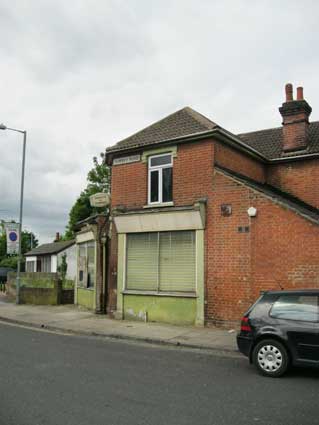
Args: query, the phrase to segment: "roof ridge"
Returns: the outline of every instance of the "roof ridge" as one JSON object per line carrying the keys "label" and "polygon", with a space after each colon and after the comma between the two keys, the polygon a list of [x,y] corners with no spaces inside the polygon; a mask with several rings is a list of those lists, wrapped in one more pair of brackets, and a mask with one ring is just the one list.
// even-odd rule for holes
{"label": "roof ridge", "polygon": [[186,108],[182,108],[186,111],[196,120],[201,124],[208,127],[208,130],[213,128],[217,126],[217,124],[208,118],[204,115],[199,112],[188,106],[184,107]]}
{"label": "roof ridge", "polygon": [[[276,130],[280,130],[284,127],[280,126],[277,126],[279,127],[274,127],[257,130],[250,131],[242,133],[238,133],[237,136],[243,136],[249,134],[249,135],[259,133]],[[317,121],[313,121],[309,122],[309,125],[314,124],[318,124],[319,122],[319,120],[315,120]]]}
{"label": "roof ridge", "polygon": [[126,141],[131,138],[143,132],[151,127],[153,127],[170,117],[179,112],[186,110],[187,106],[182,108],[181,109],[170,114],[157,121],[154,123],[150,124],[138,131],[130,135],[123,139],[122,139],[116,143],[116,146],[121,144],[121,143]]}
{"label": "roof ridge", "polygon": [[[75,244],[75,239],[70,239],[72,240],[67,240],[65,241],[63,240],[45,243],[33,248],[34,249],[30,250],[23,255],[27,256],[34,255],[40,254],[39,255],[48,253],[49,254],[57,253],[64,249],[68,248],[72,245]],[[49,247],[51,247],[50,251],[48,252]],[[55,249],[52,250],[52,249],[55,246]]]}
{"label": "roof ridge", "polygon": [[269,128],[258,130],[250,131],[243,133],[238,133],[237,136],[243,136],[249,134],[249,135],[258,133],[267,132],[265,131],[281,130],[282,128],[282,126],[278,126],[280,127],[275,127]]}
{"label": "roof ridge", "polygon": [[176,111],[149,125],[140,130],[121,140],[117,142],[115,146],[120,146],[129,140],[137,136],[142,133],[151,128],[155,129],[159,127],[162,123],[175,115],[177,115],[182,112],[186,112],[187,114],[201,125],[205,127],[209,130],[217,126],[215,123],[203,115],[188,106],[186,106]]}

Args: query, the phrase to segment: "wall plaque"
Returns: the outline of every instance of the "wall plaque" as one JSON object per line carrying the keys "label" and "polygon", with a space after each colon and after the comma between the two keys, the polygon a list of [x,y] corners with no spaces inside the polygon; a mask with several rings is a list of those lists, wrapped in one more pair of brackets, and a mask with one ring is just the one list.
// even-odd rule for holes
{"label": "wall plaque", "polygon": [[119,165],[126,164],[134,162],[136,162],[140,161],[141,157],[140,155],[132,155],[130,156],[123,157],[117,158],[116,157],[113,161],[113,165]]}

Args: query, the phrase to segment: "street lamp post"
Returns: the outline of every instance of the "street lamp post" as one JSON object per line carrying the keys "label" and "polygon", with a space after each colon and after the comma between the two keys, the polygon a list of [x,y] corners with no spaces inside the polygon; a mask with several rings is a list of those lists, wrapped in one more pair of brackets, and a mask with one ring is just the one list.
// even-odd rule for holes
{"label": "street lamp post", "polygon": [[21,179],[20,198],[19,221],[19,238],[18,261],[17,273],[16,284],[16,304],[20,304],[20,277],[21,269],[22,247],[22,230],[23,208],[24,186],[25,164],[26,142],[27,137],[27,133],[25,130],[21,130],[7,127],[3,124],[0,124],[0,130],[8,130],[17,132],[23,134],[23,145],[22,168]]}

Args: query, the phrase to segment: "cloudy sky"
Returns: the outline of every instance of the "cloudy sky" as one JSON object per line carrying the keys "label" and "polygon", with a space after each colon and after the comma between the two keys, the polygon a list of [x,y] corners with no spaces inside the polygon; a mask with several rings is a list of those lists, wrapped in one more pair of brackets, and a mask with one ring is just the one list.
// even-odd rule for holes
{"label": "cloudy sky", "polygon": [[[87,172],[92,166],[92,158],[110,145],[155,121],[187,105],[192,107],[234,133],[281,125],[278,107],[283,101],[283,89],[286,82],[304,86],[305,96],[313,108],[312,120],[319,119],[318,49],[319,41],[318,23],[319,7],[318,1],[270,0],[266,1],[168,0],[19,0],[0,0],[0,64],[1,68],[0,93],[0,121],[8,126],[28,130],[25,196],[24,228],[35,231],[41,242],[52,241],[56,231],[63,232],[67,223],[69,210],[86,183]],[[0,219],[18,218],[22,143],[22,136],[17,133],[0,131]]]}

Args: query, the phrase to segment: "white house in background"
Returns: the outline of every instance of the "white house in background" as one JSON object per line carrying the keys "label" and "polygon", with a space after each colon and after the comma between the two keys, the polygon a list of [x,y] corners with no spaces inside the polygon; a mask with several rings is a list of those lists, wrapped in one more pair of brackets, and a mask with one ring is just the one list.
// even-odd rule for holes
{"label": "white house in background", "polygon": [[58,266],[61,264],[63,255],[66,254],[67,269],[66,278],[75,281],[77,272],[76,253],[76,245],[74,239],[69,241],[59,241],[38,246],[25,254],[26,260],[26,272],[41,272],[54,273],[58,271]]}

